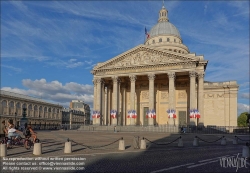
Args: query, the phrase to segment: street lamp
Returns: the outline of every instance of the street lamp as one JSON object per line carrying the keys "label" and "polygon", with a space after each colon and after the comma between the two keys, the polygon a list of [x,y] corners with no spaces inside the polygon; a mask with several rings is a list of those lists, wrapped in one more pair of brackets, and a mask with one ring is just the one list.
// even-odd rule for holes
{"label": "street lamp", "polygon": [[15,128],[17,128],[17,124],[16,119],[17,113],[15,111]]}

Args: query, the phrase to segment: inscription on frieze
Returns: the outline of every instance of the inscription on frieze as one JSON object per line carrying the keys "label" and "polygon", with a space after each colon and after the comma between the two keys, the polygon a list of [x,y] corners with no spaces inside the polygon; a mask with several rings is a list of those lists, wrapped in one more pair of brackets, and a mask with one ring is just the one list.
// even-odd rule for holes
{"label": "inscription on frieze", "polygon": [[223,98],[224,96],[224,94],[217,94],[218,99],[219,98]]}

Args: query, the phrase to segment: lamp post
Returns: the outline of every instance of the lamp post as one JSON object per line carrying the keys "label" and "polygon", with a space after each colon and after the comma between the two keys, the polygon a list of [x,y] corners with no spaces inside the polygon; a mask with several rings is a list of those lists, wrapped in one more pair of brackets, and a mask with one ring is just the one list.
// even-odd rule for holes
{"label": "lamp post", "polygon": [[17,113],[15,111],[15,128],[17,128],[17,124],[16,119]]}

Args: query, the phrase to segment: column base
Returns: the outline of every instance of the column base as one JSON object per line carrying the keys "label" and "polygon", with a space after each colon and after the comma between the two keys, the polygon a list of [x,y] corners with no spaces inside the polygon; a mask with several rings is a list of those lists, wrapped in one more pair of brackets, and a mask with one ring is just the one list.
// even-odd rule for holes
{"label": "column base", "polygon": [[117,125],[117,118],[112,118],[112,125]]}
{"label": "column base", "polygon": [[150,126],[154,125],[154,119],[153,118],[149,118],[148,121],[148,125]]}

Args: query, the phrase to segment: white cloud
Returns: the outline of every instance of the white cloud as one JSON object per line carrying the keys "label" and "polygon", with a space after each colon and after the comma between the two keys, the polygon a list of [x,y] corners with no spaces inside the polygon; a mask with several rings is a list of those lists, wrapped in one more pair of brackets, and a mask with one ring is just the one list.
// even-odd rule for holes
{"label": "white cloud", "polygon": [[7,87],[3,87],[2,90],[4,90],[21,94],[26,95],[33,96],[37,98],[39,98],[68,107],[70,107],[68,103],[72,100],[82,100],[86,103],[90,105],[90,107],[92,107],[93,101],[93,86],[89,85],[80,84],[73,82],[69,82],[64,85],[58,81],[55,81],[47,82],[46,79],[35,80],[33,81],[29,79],[24,79],[23,82],[23,86],[27,87],[28,89],[27,90],[16,88]]}
{"label": "white cloud", "polygon": [[22,69],[21,68],[17,68],[12,66],[5,65],[1,65],[1,67],[7,68],[17,72],[22,72]]}
{"label": "white cloud", "polygon": [[237,110],[238,108],[238,115],[239,115],[243,112],[250,112],[250,108],[249,105],[241,103],[238,103]]}
{"label": "white cloud", "polygon": [[242,93],[241,96],[241,98],[248,99],[250,99],[250,93]]}

